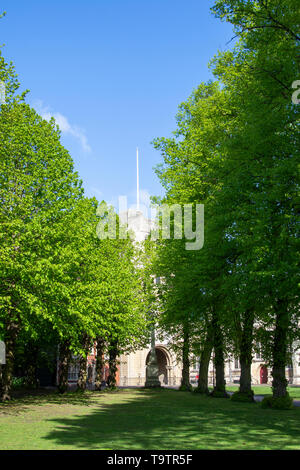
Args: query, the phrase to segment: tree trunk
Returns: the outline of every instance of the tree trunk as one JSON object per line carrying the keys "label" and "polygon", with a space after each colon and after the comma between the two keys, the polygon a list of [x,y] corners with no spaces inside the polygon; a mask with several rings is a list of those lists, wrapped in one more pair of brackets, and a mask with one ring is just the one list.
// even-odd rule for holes
{"label": "tree trunk", "polygon": [[6,325],[5,337],[4,340],[6,348],[6,364],[2,366],[1,389],[1,401],[11,400],[11,391],[13,375],[14,363],[14,354],[16,341],[19,329],[17,323],[11,322]]}
{"label": "tree trunk", "polygon": [[189,328],[187,323],[186,322],[183,326],[183,338],[182,359],[183,367],[182,371],[181,390],[191,390],[190,377],[190,366],[189,351],[190,347],[189,342]]}
{"label": "tree trunk", "polygon": [[240,381],[239,392],[249,395],[253,394],[251,388],[251,370],[252,356],[253,336],[254,314],[254,310],[250,309],[245,312],[244,322],[241,340],[240,349],[240,358],[241,372]]}
{"label": "tree trunk", "polygon": [[273,364],[272,375],[273,379],[272,383],[273,395],[274,398],[285,397],[287,393],[287,381],[285,376],[285,372],[287,355],[287,337],[289,322],[289,316],[287,306],[287,302],[283,300],[278,300],[275,306],[276,316],[276,320],[274,336],[273,351]]}
{"label": "tree trunk", "polygon": [[104,354],[105,342],[103,338],[99,337],[97,339],[97,346],[96,367],[95,389],[99,391],[101,390],[101,384],[103,380],[103,374],[105,365]]}
{"label": "tree trunk", "polygon": [[225,386],[226,384],[225,380],[224,363],[223,335],[221,329],[218,318],[216,313],[213,313],[212,323],[213,333],[214,360],[215,369],[216,373],[216,383],[213,391],[212,396],[218,397],[222,397],[227,398],[228,396],[225,390]]}
{"label": "tree trunk", "polygon": [[115,389],[116,387],[116,382],[117,364],[118,348],[116,340],[115,342],[111,342],[109,350],[109,374],[107,382],[110,389]]}
{"label": "tree trunk", "polygon": [[196,390],[198,393],[207,394],[209,393],[208,386],[208,376],[209,366],[212,350],[212,332],[210,327],[207,332],[207,336],[206,337],[204,346],[200,356],[199,374],[198,381],[197,389]]}
{"label": "tree trunk", "polygon": [[84,351],[84,354],[80,356],[79,365],[79,372],[77,384],[77,389],[82,391],[86,390],[87,378],[87,358],[89,351],[90,343],[90,339],[88,335],[84,335],[83,338],[82,347]]}
{"label": "tree trunk", "polygon": [[59,358],[58,381],[58,389],[60,393],[65,393],[68,389],[68,375],[69,363],[71,355],[70,348],[70,343],[69,341],[65,341],[60,344],[59,349]]}
{"label": "tree trunk", "polygon": [[37,372],[37,368],[38,354],[39,350],[37,345],[32,342],[31,342],[26,345],[26,356],[25,354],[26,362],[26,370],[25,383],[28,388],[34,389],[38,387]]}

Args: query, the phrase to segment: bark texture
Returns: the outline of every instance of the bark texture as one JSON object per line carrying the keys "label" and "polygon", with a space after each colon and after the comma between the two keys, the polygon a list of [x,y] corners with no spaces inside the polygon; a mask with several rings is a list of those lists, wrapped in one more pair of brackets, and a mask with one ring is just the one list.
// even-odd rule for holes
{"label": "bark texture", "polygon": [[116,341],[112,342],[111,342],[109,350],[109,374],[107,382],[109,388],[114,389],[116,388],[116,380],[117,366],[118,346]]}
{"label": "bark texture", "polygon": [[70,349],[70,345],[69,341],[65,341],[60,344],[59,349],[59,357],[58,380],[58,384],[57,386],[60,393],[65,393],[68,389],[68,373],[69,365],[71,354]]}
{"label": "bark texture", "polygon": [[95,389],[99,391],[101,390],[101,384],[104,378],[104,372],[105,362],[104,358],[105,346],[105,342],[103,338],[99,337],[97,339],[97,345],[96,349],[97,353],[96,358],[96,370],[95,385]]}
{"label": "bark texture", "polygon": [[253,335],[254,316],[254,312],[252,309],[246,311],[244,317],[244,322],[241,339],[240,350],[240,359],[241,371],[239,392],[244,393],[248,395],[252,393],[251,386],[251,369],[252,357]]}
{"label": "bark texture", "polygon": [[212,391],[212,396],[219,397],[228,397],[225,388],[226,382],[225,382],[224,359],[224,350],[223,335],[218,319],[217,315],[214,311],[212,320],[213,338],[214,359],[214,363],[216,376],[216,380],[213,392]]}
{"label": "bark texture", "polygon": [[197,389],[197,393],[207,394],[209,393],[208,386],[208,377],[209,365],[212,352],[212,333],[211,328],[209,328],[206,337],[202,352],[200,356],[199,373]]}
{"label": "bark texture", "polygon": [[288,381],[286,380],[285,371],[287,360],[288,333],[289,317],[287,302],[283,300],[278,300],[275,306],[276,316],[276,320],[274,336],[273,353],[273,367],[272,372],[273,382],[272,380],[273,397],[276,398],[285,397],[287,394],[287,387]]}
{"label": "bark texture", "polygon": [[191,390],[190,377],[190,361],[189,356],[190,348],[189,339],[190,341],[189,334],[189,328],[187,323],[183,327],[183,338],[182,357],[182,361],[183,367],[182,372],[181,387],[179,388],[186,390]]}
{"label": "bark texture", "polygon": [[39,348],[36,343],[28,343],[26,346],[26,364],[25,366],[26,368],[25,383],[27,387],[33,389],[38,388],[37,371]]}
{"label": "bark texture", "polygon": [[80,356],[79,365],[79,372],[77,384],[77,389],[82,391],[86,390],[87,378],[87,357],[89,352],[90,344],[90,339],[88,335],[84,335],[82,343],[82,347],[84,351],[84,354]]}

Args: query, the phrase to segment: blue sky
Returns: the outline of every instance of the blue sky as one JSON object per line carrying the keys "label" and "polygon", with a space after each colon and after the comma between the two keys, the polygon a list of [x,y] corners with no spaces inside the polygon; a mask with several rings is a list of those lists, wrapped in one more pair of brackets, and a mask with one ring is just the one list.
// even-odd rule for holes
{"label": "blue sky", "polygon": [[39,0],[2,0],[1,11],[7,11],[7,16],[0,21],[0,43],[5,45],[2,51],[5,58],[14,62],[23,89],[31,89],[27,99],[44,117],[55,116],[63,131],[62,141],[71,153],[87,194],[115,203],[119,195],[127,195],[129,204],[135,203],[135,186],[136,182],[135,155],[136,145],[140,150],[140,183],[143,198],[147,198],[147,194],[160,195],[163,191],[152,167],[161,161],[160,155],[151,145],[152,139],[159,136],[168,136],[175,128],[175,117],[178,105],[185,100],[198,84],[212,77],[206,65],[218,50],[224,50],[232,46],[227,44],[233,35],[230,25],[221,22],[209,12],[214,1],[206,0]]}

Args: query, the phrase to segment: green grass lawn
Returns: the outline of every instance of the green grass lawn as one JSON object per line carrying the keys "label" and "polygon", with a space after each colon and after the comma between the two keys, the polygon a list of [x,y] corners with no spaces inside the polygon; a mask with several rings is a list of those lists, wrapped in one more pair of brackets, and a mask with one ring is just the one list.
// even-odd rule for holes
{"label": "green grass lawn", "polygon": [[[272,394],[272,390],[271,386],[263,385],[259,385],[257,386],[253,386],[252,388],[255,394],[258,395],[268,395]],[[291,397],[296,400],[300,400],[300,387],[288,387],[288,392]],[[237,386],[229,386],[225,388],[229,391],[237,391],[239,387]]]}
{"label": "green grass lawn", "polygon": [[264,410],[257,404],[232,403],[229,399],[219,399],[200,396],[196,394],[171,390],[152,391],[139,389],[125,389],[114,392],[87,392],[82,395],[75,393],[69,393],[63,396],[54,393],[46,395],[18,398],[9,403],[0,405],[0,449],[158,449],[164,450],[180,449],[300,449],[300,407],[288,411]]}

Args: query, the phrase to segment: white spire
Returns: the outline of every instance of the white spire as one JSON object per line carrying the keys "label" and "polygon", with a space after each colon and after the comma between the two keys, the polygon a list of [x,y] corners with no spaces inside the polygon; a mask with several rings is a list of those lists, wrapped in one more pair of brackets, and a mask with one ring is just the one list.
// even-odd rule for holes
{"label": "white spire", "polygon": [[139,211],[140,207],[140,200],[139,195],[140,197],[139,190],[139,152],[137,147],[136,151],[137,167],[137,211]]}

